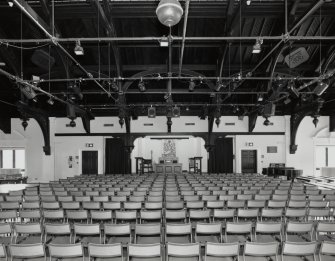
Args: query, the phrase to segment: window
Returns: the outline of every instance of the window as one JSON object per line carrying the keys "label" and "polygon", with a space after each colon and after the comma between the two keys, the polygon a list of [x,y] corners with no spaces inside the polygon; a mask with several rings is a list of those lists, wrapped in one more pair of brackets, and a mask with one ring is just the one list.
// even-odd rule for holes
{"label": "window", "polygon": [[4,149],[0,149],[0,168],[7,169],[17,168],[20,169],[25,169],[25,150],[20,148],[16,149],[2,148]]}

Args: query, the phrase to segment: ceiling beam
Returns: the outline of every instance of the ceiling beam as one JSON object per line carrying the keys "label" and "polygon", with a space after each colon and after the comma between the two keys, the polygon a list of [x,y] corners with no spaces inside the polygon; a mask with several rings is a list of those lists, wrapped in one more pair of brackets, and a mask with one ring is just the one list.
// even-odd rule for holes
{"label": "ceiling beam", "polygon": [[[110,37],[117,37],[117,36],[114,24],[112,23],[111,19],[106,18],[111,16],[109,7],[109,3],[107,1],[103,0],[103,3],[105,8],[103,9],[101,5],[99,0],[91,0],[91,1],[95,6],[97,9],[99,13],[100,18],[102,18],[103,23],[107,31],[107,36]],[[114,56],[116,66],[117,76],[120,77],[122,76],[121,65],[120,56],[120,52],[118,47],[116,43],[112,43],[112,48]]]}
{"label": "ceiling beam", "polygon": [[[64,47],[60,44],[52,33],[53,32],[50,28],[41,18],[29,5],[25,0],[12,0],[26,16],[31,19],[33,23],[39,27],[46,35],[56,47],[57,47],[84,73],[87,77],[92,78],[92,74],[87,71]],[[97,85],[110,97],[114,99],[110,94],[97,80],[93,80],[95,83]]]}

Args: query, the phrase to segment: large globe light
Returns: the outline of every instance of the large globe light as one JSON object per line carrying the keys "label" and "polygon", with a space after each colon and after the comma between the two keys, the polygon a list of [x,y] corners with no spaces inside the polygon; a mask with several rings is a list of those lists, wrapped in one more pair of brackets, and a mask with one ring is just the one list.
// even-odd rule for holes
{"label": "large globe light", "polygon": [[183,10],[178,0],[161,0],[156,10],[156,14],[160,22],[164,25],[170,27],[175,25],[179,23],[183,14]]}

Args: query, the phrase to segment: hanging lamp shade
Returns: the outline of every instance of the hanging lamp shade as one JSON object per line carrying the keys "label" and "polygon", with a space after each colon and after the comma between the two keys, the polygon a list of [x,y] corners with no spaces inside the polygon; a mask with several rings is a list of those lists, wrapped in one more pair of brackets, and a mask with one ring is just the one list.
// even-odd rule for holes
{"label": "hanging lamp shade", "polygon": [[174,26],[175,25],[179,23],[183,14],[183,10],[178,0],[161,0],[156,10],[156,14],[160,22],[164,25],[168,27]]}

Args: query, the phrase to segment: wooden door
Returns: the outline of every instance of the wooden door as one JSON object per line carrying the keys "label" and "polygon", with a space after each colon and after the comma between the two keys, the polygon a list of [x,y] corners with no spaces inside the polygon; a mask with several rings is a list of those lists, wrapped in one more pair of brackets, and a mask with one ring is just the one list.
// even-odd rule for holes
{"label": "wooden door", "polygon": [[242,150],[241,157],[243,158],[241,159],[242,165],[242,173],[257,173],[257,150]]}
{"label": "wooden door", "polygon": [[94,174],[98,174],[98,151],[82,151],[82,174],[85,175]]}

